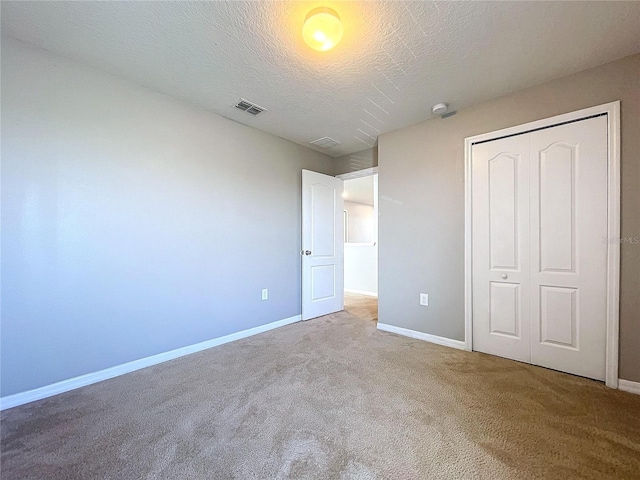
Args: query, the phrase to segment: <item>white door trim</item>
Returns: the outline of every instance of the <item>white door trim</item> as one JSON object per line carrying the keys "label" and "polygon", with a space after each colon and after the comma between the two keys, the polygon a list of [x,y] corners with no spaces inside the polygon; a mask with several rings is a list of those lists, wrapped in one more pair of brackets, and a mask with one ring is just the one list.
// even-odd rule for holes
{"label": "white door trim", "polygon": [[372,167],[361,170],[350,172],[344,174],[336,175],[336,177],[343,180],[347,180],[364,177],[373,175],[378,174],[378,166]]}
{"label": "white door trim", "polygon": [[608,103],[496,131],[465,138],[465,350],[472,351],[472,344],[473,306],[472,275],[472,178],[471,159],[472,145],[480,141],[494,140],[503,137],[573,121],[596,115],[606,114],[608,126],[608,216],[607,261],[607,299],[606,372],[606,385],[612,388],[618,388],[619,313],[620,225],[620,101]]}

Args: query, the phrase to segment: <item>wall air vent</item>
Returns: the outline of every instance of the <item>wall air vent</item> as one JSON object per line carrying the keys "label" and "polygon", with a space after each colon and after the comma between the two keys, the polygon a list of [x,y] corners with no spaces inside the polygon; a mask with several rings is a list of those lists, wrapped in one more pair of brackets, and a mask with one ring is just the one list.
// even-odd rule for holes
{"label": "wall air vent", "polygon": [[239,102],[235,106],[236,108],[246,112],[254,116],[255,116],[265,111],[266,109],[246,100],[241,98]]}
{"label": "wall air vent", "polygon": [[341,143],[329,137],[323,137],[316,140],[310,142],[310,144],[314,145],[321,148],[331,148],[335,146],[340,144]]}

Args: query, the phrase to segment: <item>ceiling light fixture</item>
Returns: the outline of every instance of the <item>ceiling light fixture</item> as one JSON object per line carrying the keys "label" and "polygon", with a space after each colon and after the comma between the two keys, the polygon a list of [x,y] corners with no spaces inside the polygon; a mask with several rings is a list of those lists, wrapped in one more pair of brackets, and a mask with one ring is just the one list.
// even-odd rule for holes
{"label": "ceiling light fixture", "polygon": [[341,40],[343,33],[343,29],[342,24],[338,15],[333,9],[326,7],[319,7],[309,12],[305,19],[302,32],[305,42],[312,48],[318,51],[327,51],[333,48]]}

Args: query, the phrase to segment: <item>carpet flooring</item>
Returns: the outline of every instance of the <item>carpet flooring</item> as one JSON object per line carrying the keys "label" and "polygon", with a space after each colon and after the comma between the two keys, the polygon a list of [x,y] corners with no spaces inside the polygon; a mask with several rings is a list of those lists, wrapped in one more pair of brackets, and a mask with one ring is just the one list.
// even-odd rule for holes
{"label": "carpet flooring", "polygon": [[1,418],[1,479],[363,479],[625,479],[640,478],[640,396],[605,388],[601,383],[487,355],[456,350],[375,330],[376,300],[349,295],[346,311],[285,327],[3,412]]}

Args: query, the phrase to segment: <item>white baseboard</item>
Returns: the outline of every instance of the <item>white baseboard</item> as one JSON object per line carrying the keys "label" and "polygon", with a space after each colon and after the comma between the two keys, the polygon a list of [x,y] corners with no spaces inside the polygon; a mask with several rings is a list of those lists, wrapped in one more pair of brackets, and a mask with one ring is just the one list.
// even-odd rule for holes
{"label": "white baseboard", "polygon": [[344,289],[345,293],[352,293],[357,294],[374,297],[378,298],[378,293],[376,292],[363,291],[359,290],[349,289]]}
{"label": "white baseboard", "polygon": [[618,388],[621,390],[632,393],[640,395],[640,382],[636,382],[623,379],[619,379],[618,382]]}
{"label": "white baseboard", "polygon": [[217,346],[245,338],[300,321],[302,315],[297,315],[285,319],[195,344],[129,362],[95,372],[90,373],[31,390],[7,396],[0,398],[0,410],[4,410],[99,382],[141,369]]}
{"label": "white baseboard", "polygon": [[378,322],[377,327],[380,330],[425,341],[436,344],[462,350],[465,350],[465,342],[429,334],[382,323]]}

